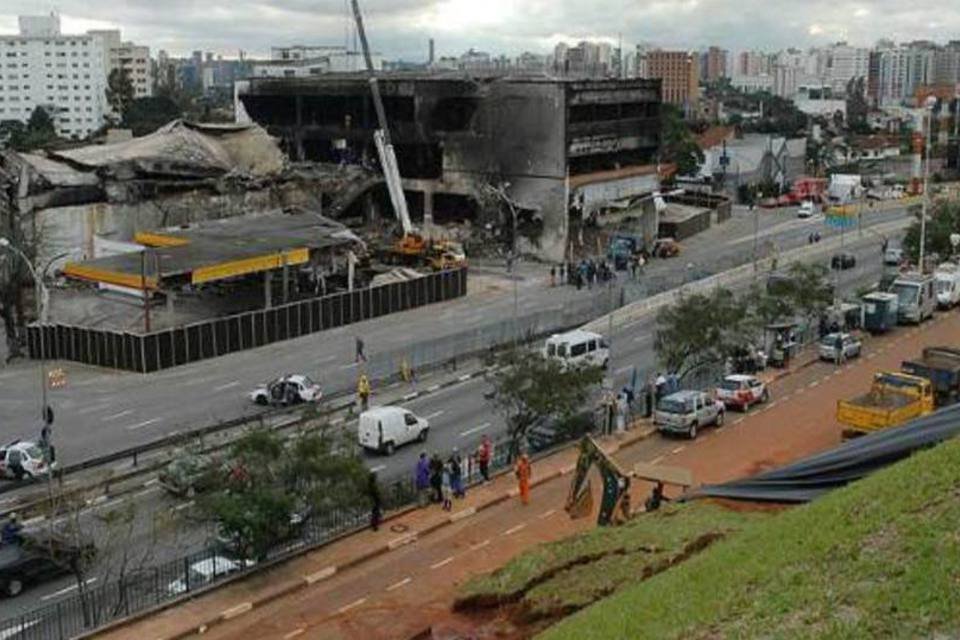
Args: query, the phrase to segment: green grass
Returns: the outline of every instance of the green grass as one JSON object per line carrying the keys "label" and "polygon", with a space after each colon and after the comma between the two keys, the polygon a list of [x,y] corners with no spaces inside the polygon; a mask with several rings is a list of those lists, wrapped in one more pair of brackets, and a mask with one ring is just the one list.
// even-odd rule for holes
{"label": "green grass", "polygon": [[539,636],[548,640],[673,638],[874,638],[956,637],[960,632],[960,441],[953,441],[923,453],[810,504],[746,524],[742,530],[665,572],[630,586],[564,620]]}
{"label": "green grass", "polygon": [[655,514],[636,518],[622,526],[592,530],[574,537],[541,546],[514,559],[492,574],[473,578],[459,590],[457,607],[494,606],[501,603],[520,603],[527,619],[544,618],[580,609],[630,583],[643,573],[662,570],[667,562],[682,552],[687,545],[708,533],[726,535],[741,528],[747,523],[766,516],[756,513],[738,513],[707,503],[681,506],[667,506]]}

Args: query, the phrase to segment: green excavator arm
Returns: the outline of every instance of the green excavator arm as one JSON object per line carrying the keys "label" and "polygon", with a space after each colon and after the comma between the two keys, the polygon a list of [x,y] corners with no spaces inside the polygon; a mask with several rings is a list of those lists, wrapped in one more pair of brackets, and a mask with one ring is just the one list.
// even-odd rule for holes
{"label": "green excavator arm", "polygon": [[589,513],[593,501],[588,476],[591,466],[596,465],[603,481],[603,491],[597,521],[600,526],[611,525],[619,512],[624,518],[629,516],[629,505],[628,492],[630,485],[630,474],[621,469],[617,463],[607,455],[591,436],[585,436],[581,441],[579,447],[580,451],[564,510],[573,517],[579,517],[584,512]]}

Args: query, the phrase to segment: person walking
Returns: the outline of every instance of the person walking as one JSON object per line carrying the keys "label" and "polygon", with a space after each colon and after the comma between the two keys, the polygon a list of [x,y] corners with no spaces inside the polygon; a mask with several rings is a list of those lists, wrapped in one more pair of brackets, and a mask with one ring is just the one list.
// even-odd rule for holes
{"label": "person walking", "polygon": [[565,266],[563,262],[560,262],[558,269],[558,281],[562,286],[565,282]]}
{"label": "person walking", "polygon": [[442,478],[444,465],[438,453],[434,453],[429,463],[430,479],[430,485],[433,490],[433,494],[432,498],[434,502],[442,502]]}
{"label": "person walking", "polygon": [[555,266],[551,266],[550,271],[550,284],[551,288],[556,286],[556,268]]}
{"label": "person walking", "polygon": [[442,502],[442,509],[449,512],[452,508],[452,475],[451,464],[448,462],[442,466],[441,484]]}
{"label": "person walking", "polygon": [[367,411],[369,404],[369,400],[371,393],[371,388],[369,380],[365,374],[360,374],[357,385],[357,394],[361,407],[361,411]]}
{"label": "person walking", "polygon": [[373,531],[377,531],[382,521],[382,497],[377,479],[376,472],[369,472],[368,479],[367,494],[371,504],[371,512],[370,517],[371,527]]}
{"label": "person walking", "polygon": [[367,359],[364,352],[364,342],[359,336],[355,336],[355,363],[363,362],[366,363]]}
{"label": "person walking", "polygon": [[515,474],[518,481],[518,485],[520,498],[523,505],[528,505],[530,498],[530,482],[532,471],[531,464],[528,455],[523,453],[517,461],[515,467]]}
{"label": "person walking", "polygon": [[455,498],[461,499],[465,497],[465,492],[463,480],[463,469],[462,460],[458,448],[455,446],[448,461],[450,468],[452,493]]}
{"label": "person walking", "polygon": [[428,503],[430,498],[430,461],[425,451],[421,452],[416,466],[415,477],[415,486],[417,494],[418,506],[423,507]]}
{"label": "person walking", "polygon": [[481,476],[485,483],[490,481],[489,469],[489,465],[492,458],[492,444],[488,435],[484,434],[482,437],[476,456]]}
{"label": "person walking", "polygon": [[842,333],[837,333],[834,341],[835,361],[836,366],[839,367],[843,365],[845,357]]}

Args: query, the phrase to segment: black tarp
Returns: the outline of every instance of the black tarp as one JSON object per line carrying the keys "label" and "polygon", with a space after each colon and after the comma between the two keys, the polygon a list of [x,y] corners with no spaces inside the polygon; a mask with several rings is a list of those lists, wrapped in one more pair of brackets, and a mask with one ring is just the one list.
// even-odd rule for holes
{"label": "black tarp", "polygon": [[902,427],[885,430],[849,441],[838,447],[804,459],[784,467],[759,474],[755,476],[718,485],[706,485],[687,494],[684,498],[717,497],[758,501],[789,502],[807,502],[835,489],[862,478],[873,472],[907,457],[916,451],[932,446],[960,434],[960,405],[954,405],[913,421]]}

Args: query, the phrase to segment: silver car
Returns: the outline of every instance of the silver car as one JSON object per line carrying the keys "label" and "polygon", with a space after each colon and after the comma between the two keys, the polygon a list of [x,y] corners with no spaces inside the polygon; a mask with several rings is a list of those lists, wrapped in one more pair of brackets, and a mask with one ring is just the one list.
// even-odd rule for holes
{"label": "silver car", "polygon": [[674,393],[661,399],[654,414],[654,424],[660,432],[666,433],[683,434],[693,440],[696,436],[699,428],[713,424],[719,426],[723,424],[725,411],[723,403],[716,400],[707,393],[699,391],[686,390]]}
{"label": "silver car", "polygon": [[837,341],[839,336],[841,342],[844,356],[844,360],[859,356],[862,350],[862,344],[860,340],[851,334],[843,333],[830,333],[823,337],[818,346],[818,353],[821,360],[836,361],[837,357]]}

